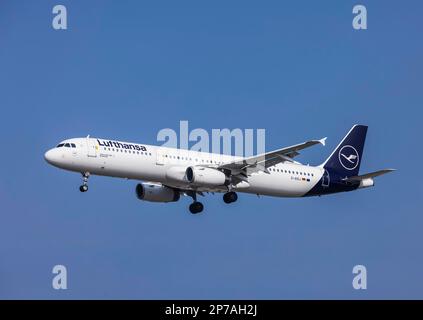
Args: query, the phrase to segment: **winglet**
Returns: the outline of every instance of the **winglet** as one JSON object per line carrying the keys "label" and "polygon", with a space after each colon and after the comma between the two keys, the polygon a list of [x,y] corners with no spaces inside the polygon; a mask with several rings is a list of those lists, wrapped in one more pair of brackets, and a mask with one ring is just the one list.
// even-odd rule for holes
{"label": "winglet", "polygon": [[325,137],[321,139],[320,138],[319,143],[320,143],[324,146],[325,146],[327,137]]}

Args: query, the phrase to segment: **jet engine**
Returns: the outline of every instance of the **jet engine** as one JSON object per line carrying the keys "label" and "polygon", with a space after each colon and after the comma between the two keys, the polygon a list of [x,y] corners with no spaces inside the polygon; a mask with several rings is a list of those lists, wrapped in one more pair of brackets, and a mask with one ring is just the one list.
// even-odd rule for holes
{"label": "jet engine", "polygon": [[180,192],[168,187],[161,184],[145,183],[141,183],[136,186],[136,195],[138,199],[146,201],[155,202],[174,202],[179,200],[180,196]]}
{"label": "jet engine", "polygon": [[185,176],[186,174],[186,167],[176,166],[174,167],[170,167],[166,172],[166,181],[172,184],[185,184],[188,182]]}
{"label": "jet engine", "polygon": [[186,170],[186,177],[189,182],[195,185],[200,186],[221,186],[227,183],[228,179],[224,173],[218,170],[210,168],[198,167],[188,167]]}

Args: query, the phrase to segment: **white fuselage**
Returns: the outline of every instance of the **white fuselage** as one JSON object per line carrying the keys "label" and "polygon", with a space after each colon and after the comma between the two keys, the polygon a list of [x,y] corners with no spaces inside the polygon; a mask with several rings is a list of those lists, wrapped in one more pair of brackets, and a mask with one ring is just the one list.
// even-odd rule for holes
{"label": "white fuselage", "polygon": [[[233,162],[242,158],[226,155],[217,154],[131,143],[119,142],[113,140],[90,138],[81,138],[69,139],[62,142],[63,146],[51,149],[44,155],[47,161],[57,167],[68,170],[83,173],[88,172],[93,175],[98,175],[156,182],[169,186],[186,190],[193,189],[189,184],[174,178],[185,173],[186,168],[193,166],[200,166],[217,167],[223,164]],[[264,195],[284,197],[298,197],[303,196],[319,182],[324,172],[324,168],[285,162],[268,168],[268,173],[262,172],[253,173],[248,179],[248,183],[240,183],[234,187],[234,191]],[[198,191],[225,192],[229,190],[225,185],[216,187],[194,187]]]}

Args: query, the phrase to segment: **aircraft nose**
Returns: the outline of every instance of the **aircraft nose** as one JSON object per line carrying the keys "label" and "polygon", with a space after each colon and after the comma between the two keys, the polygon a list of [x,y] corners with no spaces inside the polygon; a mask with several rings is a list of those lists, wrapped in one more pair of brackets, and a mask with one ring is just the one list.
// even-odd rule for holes
{"label": "aircraft nose", "polygon": [[54,164],[55,160],[57,160],[54,154],[55,152],[51,149],[47,151],[44,155],[45,160],[49,163],[52,164]]}

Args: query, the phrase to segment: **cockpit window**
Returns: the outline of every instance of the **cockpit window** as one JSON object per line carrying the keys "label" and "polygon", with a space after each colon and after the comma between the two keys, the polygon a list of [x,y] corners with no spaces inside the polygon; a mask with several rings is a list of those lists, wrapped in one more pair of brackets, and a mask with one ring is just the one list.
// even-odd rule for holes
{"label": "cockpit window", "polygon": [[67,147],[76,148],[76,144],[72,143],[61,143],[55,148]]}

